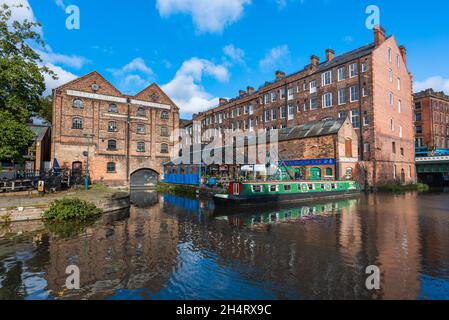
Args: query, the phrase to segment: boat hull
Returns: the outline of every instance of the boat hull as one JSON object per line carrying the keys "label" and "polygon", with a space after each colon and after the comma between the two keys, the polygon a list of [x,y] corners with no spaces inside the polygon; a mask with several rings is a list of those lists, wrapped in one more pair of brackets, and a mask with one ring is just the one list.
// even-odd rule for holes
{"label": "boat hull", "polygon": [[353,197],[360,195],[360,190],[348,190],[346,191],[333,191],[310,193],[299,193],[283,194],[252,196],[238,195],[240,196],[226,195],[215,195],[213,199],[214,203],[217,207],[230,207],[243,206],[247,207],[252,206],[257,206],[272,205],[290,203],[294,203],[309,202],[314,200],[346,198]]}

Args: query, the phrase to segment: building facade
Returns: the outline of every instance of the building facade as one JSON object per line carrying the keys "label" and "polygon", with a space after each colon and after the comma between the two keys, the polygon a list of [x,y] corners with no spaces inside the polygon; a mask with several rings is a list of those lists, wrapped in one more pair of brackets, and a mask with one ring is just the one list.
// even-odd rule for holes
{"label": "building facade", "polygon": [[102,182],[112,185],[123,185],[130,184],[144,185],[156,183],[162,174],[162,163],[168,161],[174,145],[172,133],[179,127],[179,109],[161,89],[157,84],[152,84],[134,96],[124,95],[97,72],[92,72],[53,90],[53,109],[52,158],[56,159],[61,167],[69,168],[84,175],[87,164],[90,177],[93,182]]}
{"label": "building facade", "polygon": [[394,36],[386,37],[385,32],[381,27],[375,27],[374,32],[374,42],[337,57],[332,49],[326,49],[326,60],[320,63],[319,56],[313,55],[309,64],[302,70],[287,76],[281,71],[276,72],[275,81],[266,83],[257,90],[252,87],[240,91],[238,97],[230,100],[221,98],[219,107],[194,115],[194,120],[201,122],[204,140],[208,141],[214,134],[210,129],[214,129],[219,132],[223,129],[250,131],[285,128],[329,118],[349,118],[358,135],[359,157],[359,170],[363,172],[363,179],[371,186],[392,182],[410,183],[415,181],[413,116],[412,97],[412,77],[407,68],[405,47],[398,45]]}
{"label": "building facade", "polygon": [[441,92],[436,92],[432,89],[427,89],[427,90],[414,94],[415,124],[414,128],[416,136],[415,139],[415,144],[416,148],[420,148],[427,147],[427,150],[432,151],[442,148],[445,149],[449,149],[449,96]]}

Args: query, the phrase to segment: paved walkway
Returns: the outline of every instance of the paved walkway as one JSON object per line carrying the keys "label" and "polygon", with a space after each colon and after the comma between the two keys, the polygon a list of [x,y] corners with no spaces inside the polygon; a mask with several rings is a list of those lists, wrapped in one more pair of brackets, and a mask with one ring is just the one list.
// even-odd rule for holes
{"label": "paved walkway", "polygon": [[0,197],[0,208],[24,207],[35,206],[41,206],[47,205],[57,199],[68,198],[79,198],[84,200],[93,202],[101,199],[110,197],[113,194],[118,192],[119,190],[106,188],[108,187],[93,185],[89,191],[81,190],[70,190],[56,193],[52,194],[47,194],[43,196],[39,195],[28,195],[28,194],[9,196],[4,196],[4,195]]}

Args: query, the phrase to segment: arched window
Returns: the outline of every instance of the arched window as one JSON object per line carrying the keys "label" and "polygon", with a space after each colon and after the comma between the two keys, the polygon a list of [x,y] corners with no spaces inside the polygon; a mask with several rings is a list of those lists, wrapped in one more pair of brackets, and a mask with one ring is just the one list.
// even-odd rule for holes
{"label": "arched window", "polygon": [[113,121],[110,121],[108,124],[108,132],[117,132],[117,122]]}
{"label": "arched window", "polygon": [[145,116],[145,109],[143,107],[139,107],[137,110],[137,115],[140,116]]}
{"label": "arched window", "polygon": [[333,175],[333,169],[331,168],[326,168],[325,172],[325,176],[328,177],[332,177]]}
{"label": "arched window", "polygon": [[166,144],[161,144],[161,153],[168,153],[168,145]]}
{"label": "arched window", "polygon": [[80,109],[84,108],[84,104],[82,100],[78,99],[75,99],[73,102],[73,106],[74,108],[78,108]]}
{"label": "arched window", "polygon": [[116,113],[118,112],[117,105],[115,104],[110,104],[108,110],[109,113]]}
{"label": "arched window", "polygon": [[73,118],[72,121],[72,129],[82,129],[83,127],[83,122],[82,118]]}
{"label": "arched window", "polygon": [[167,120],[169,119],[169,115],[167,111],[163,111],[161,114],[161,119]]}
{"label": "arched window", "polygon": [[113,150],[111,151],[117,150],[117,144],[116,140],[108,140],[108,150]]}
{"label": "arched window", "polygon": [[115,173],[116,171],[116,163],[114,162],[108,162],[107,165],[107,173]]}
{"label": "arched window", "polygon": [[161,126],[161,136],[165,137],[169,136],[169,132],[167,127],[163,126],[162,128]]}
{"label": "arched window", "polygon": [[145,152],[145,142],[141,141],[138,141],[137,144],[137,152]]}

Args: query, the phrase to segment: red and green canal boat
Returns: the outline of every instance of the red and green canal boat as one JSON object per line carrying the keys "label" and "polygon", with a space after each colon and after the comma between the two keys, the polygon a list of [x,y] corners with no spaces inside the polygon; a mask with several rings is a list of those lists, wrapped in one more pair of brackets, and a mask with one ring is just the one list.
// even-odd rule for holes
{"label": "red and green canal boat", "polygon": [[231,182],[227,193],[214,195],[214,202],[216,206],[257,206],[271,204],[303,202],[320,199],[353,197],[360,194],[360,188],[355,181],[267,181],[261,182],[257,181],[249,182]]}

